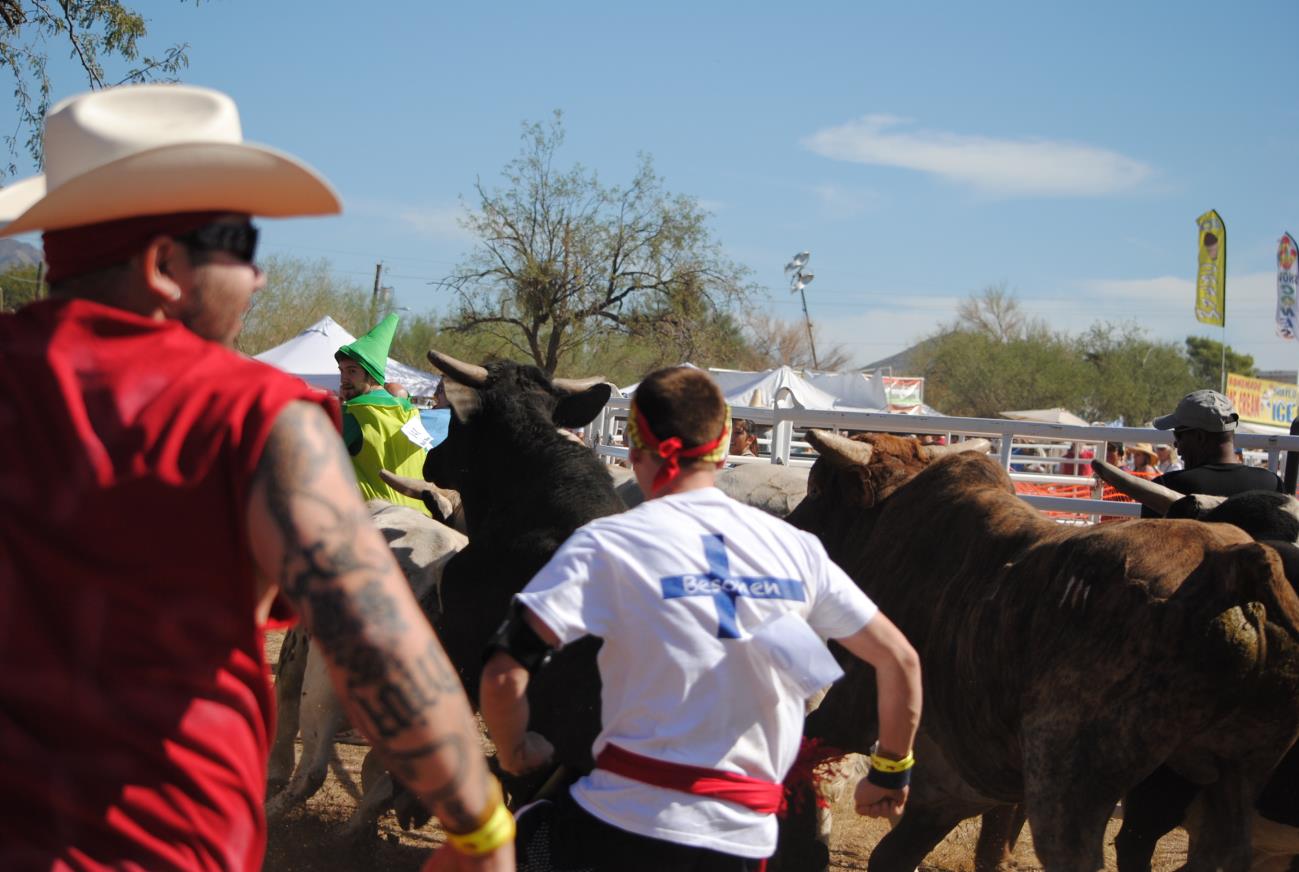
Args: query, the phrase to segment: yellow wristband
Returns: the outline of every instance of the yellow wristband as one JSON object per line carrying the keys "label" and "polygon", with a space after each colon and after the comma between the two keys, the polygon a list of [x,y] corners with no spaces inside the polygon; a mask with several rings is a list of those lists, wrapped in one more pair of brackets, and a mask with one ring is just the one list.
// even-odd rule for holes
{"label": "yellow wristband", "polygon": [[901,760],[892,760],[873,753],[870,757],[870,766],[876,770],[889,773],[899,773],[911,769],[915,763],[914,755],[909,752],[906,757]]}
{"label": "yellow wristband", "polygon": [[504,803],[498,799],[494,810],[483,825],[474,831],[463,834],[447,833],[447,840],[459,853],[471,856],[477,856],[489,853],[514,839],[516,830],[515,819]]}

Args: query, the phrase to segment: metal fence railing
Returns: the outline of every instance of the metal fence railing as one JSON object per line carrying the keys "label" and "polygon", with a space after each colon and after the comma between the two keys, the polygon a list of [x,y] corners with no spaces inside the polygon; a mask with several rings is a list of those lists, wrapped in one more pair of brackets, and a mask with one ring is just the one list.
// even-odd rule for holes
{"label": "metal fence railing", "polygon": [[[1061,519],[1087,523],[1106,518],[1139,516],[1140,506],[1111,493],[1109,499],[1101,485],[1088,475],[1059,474],[1071,463],[1076,468],[1089,463],[1089,458],[1013,453],[1015,449],[1055,450],[1073,444],[1078,455],[1089,445],[1095,457],[1104,458],[1106,442],[1171,444],[1171,432],[1137,427],[1093,427],[1012,420],[909,415],[885,413],[732,407],[733,418],[750,420],[757,428],[769,428],[769,433],[759,437],[762,457],[730,456],[730,463],[777,463],[796,468],[812,466],[816,455],[802,435],[811,428],[845,431],[943,435],[949,442],[982,437],[993,441],[990,452],[1010,474],[1021,497],[1034,506]],[[588,439],[597,453],[611,460],[628,455],[622,438],[630,400],[612,398],[588,429]],[[1266,454],[1268,469],[1279,473],[1285,452],[1299,452],[1299,435],[1236,434],[1235,445],[1248,452]],[[1050,467],[1058,472],[1021,471],[1030,464]]]}

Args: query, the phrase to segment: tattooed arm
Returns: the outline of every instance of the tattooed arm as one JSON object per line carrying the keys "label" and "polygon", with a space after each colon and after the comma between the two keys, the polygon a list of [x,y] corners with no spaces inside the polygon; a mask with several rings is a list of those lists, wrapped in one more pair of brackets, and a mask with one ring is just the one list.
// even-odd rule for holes
{"label": "tattooed arm", "polygon": [[[249,506],[250,546],[262,580],[263,600],[277,587],[292,601],[329,663],[335,687],[354,724],[372,741],[392,773],[406,783],[451,832],[473,831],[493,807],[497,797],[480,748],[478,730],[456,673],[419,608],[381,533],[372,525],[339,436],[319,407],[294,402],[277,417],[255,476]],[[482,858],[463,858],[462,869],[513,869],[512,843]]]}

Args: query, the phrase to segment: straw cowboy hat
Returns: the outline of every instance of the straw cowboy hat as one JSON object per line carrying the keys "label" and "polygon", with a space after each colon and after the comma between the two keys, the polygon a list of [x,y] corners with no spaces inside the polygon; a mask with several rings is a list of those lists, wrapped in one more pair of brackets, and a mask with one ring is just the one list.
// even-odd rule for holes
{"label": "straw cowboy hat", "polygon": [[299,160],[273,149],[243,142],[237,108],[229,96],[206,88],[172,84],[147,84],[111,88],[63,99],[47,113],[44,136],[45,173],[0,189],[0,237],[35,230],[56,230],[139,216],[204,211],[225,211],[271,217],[334,214],[342,210],[339,198],[322,176]]}
{"label": "straw cowboy hat", "polygon": [[1155,449],[1151,443],[1130,443],[1126,448],[1127,452],[1132,454],[1143,453],[1149,458],[1149,463],[1153,464],[1159,461]]}

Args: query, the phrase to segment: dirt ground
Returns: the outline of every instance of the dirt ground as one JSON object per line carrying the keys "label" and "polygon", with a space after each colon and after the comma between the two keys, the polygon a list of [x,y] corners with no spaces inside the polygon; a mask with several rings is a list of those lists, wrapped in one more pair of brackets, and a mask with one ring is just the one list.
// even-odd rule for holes
{"label": "dirt ground", "polygon": [[[391,813],[384,815],[376,838],[355,844],[341,844],[336,836],[355,807],[356,801],[332,771],[322,789],[297,813],[271,827],[265,869],[269,872],[350,872],[363,869],[378,872],[417,872],[429,853],[444,840],[435,822],[411,832],[402,831]],[[885,822],[857,817],[848,798],[835,805],[832,841],[832,869],[836,872],[866,869],[871,850],[888,829]],[[971,872],[973,851],[977,835],[977,821],[966,821],[932,852],[920,869],[929,872]],[[1170,872],[1186,862],[1186,836],[1180,828],[1161,841],[1154,859],[1153,872]],[[338,744],[339,757],[354,783],[359,785],[361,764],[366,748],[356,745]],[[1015,867],[1026,872],[1043,868],[1033,852],[1028,830],[1017,845]],[[1112,843],[1120,822],[1113,820],[1106,836],[1106,869],[1116,869]],[[267,646],[268,662],[276,663],[281,635],[271,634]]]}

